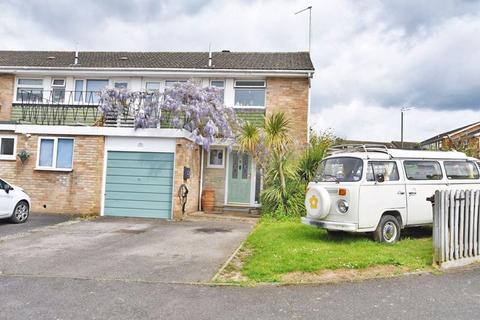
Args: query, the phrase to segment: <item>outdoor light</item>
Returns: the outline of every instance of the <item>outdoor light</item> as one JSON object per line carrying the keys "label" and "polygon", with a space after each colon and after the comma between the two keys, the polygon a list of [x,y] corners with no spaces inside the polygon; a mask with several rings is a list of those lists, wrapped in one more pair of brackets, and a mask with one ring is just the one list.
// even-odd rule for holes
{"label": "outdoor light", "polygon": [[348,211],[349,207],[349,205],[347,201],[342,199],[337,202],[337,206],[338,208],[341,213],[346,213]]}

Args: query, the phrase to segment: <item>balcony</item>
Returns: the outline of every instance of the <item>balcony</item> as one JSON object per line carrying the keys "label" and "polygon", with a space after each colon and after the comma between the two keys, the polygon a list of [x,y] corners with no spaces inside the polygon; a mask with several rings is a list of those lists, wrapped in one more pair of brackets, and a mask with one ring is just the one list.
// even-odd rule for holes
{"label": "balcony", "polygon": [[[68,91],[56,89],[52,90],[46,90],[36,89],[34,90],[19,90],[17,94],[17,101],[12,102],[11,120],[20,124],[49,125],[86,126],[127,127],[134,127],[134,120],[135,110],[126,111],[121,114],[108,114],[105,118],[99,110],[99,91]],[[259,126],[263,124],[264,109],[236,108],[237,117]],[[163,128],[171,128],[170,116],[163,111],[161,126]]]}

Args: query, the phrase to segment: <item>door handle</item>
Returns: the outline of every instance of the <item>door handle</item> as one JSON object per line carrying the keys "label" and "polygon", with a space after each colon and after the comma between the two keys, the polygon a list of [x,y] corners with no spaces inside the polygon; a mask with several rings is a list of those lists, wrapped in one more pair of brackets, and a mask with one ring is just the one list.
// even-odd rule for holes
{"label": "door handle", "polygon": [[406,193],[403,191],[398,191],[397,194],[399,195],[403,195]]}
{"label": "door handle", "polygon": [[417,194],[417,192],[416,191],[412,191],[408,193],[410,195],[408,196],[413,196]]}

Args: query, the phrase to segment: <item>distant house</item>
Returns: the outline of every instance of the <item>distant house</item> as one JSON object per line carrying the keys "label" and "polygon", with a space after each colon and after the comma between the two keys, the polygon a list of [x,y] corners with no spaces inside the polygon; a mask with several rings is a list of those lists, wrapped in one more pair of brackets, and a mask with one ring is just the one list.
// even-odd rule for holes
{"label": "distant house", "polygon": [[381,142],[377,141],[373,141],[351,140],[341,140],[343,139],[339,140],[337,144],[372,144],[383,145],[391,149],[400,149],[417,150],[421,149],[420,144],[416,142],[408,142],[404,141],[403,144],[403,148],[401,141]]}
{"label": "distant house", "polygon": [[470,147],[480,147],[480,121],[478,121],[468,125],[445,132],[425,140],[420,143],[422,149],[435,150],[463,149]]}

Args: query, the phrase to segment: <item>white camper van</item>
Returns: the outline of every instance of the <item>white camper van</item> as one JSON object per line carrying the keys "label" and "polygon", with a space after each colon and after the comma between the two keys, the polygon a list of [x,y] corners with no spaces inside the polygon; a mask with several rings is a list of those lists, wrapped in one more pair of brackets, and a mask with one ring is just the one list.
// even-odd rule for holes
{"label": "white camper van", "polygon": [[455,189],[480,189],[480,175],[476,159],[467,157],[464,153],[459,152],[421,151],[389,149],[381,145],[346,145],[333,148],[328,156],[320,164],[314,181],[309,183],[305,201],[307,216],[302,219],[302,223],[331,231],[366,232],[373,232],[374,239],[380,242],[394,243],[399,240],[401,229],[405,227],[431,224],[433,219],[432,204],[425,199],[432,196],[436,190]]}

